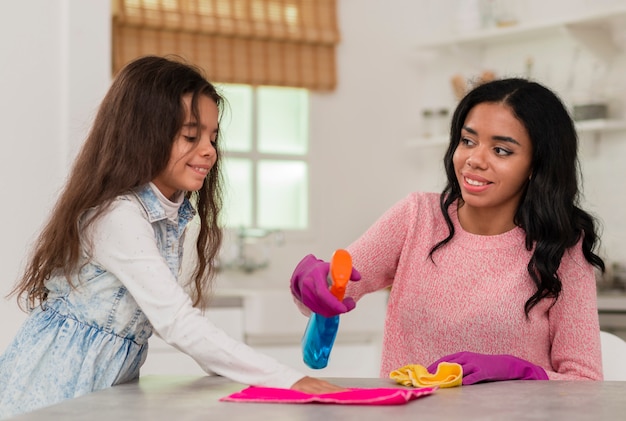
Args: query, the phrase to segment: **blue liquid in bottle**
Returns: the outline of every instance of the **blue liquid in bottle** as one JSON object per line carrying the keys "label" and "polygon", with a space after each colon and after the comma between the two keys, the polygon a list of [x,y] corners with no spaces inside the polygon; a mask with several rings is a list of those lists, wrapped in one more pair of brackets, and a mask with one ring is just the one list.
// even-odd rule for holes
{"label": "blue liquid in bottle", "polygon": [[[302,344],[303,360],[307,366],[313,369],[321,369],[327,366],[329,357],[337,334],[339,323],[339,315],[329,317],[325,317],[316,313],[312,313],[304,333],[302,340]],[[338,300],[342,300],[345,292],[346,285],[350,278],[352,271],[352,260],[350,255],[346,250],[340,249],[335,251],[332,257],[329,269],[328,284],[331,292]]]}
{"label": "blue liquid in bottle", "polygon": [[321,369],[327,366],[329,357],[337,334],[339,323],[339,316],[335,316],[328,318],[320,315],[316,313],[312,313],[302,339],[303,359],[306,365],[313,369]]}

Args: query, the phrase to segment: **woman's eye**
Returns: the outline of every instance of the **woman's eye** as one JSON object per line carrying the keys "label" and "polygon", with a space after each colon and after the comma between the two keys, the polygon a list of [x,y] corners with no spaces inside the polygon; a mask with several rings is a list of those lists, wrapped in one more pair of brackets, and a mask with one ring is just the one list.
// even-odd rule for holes
{"label": "woman's eye", "polygon": [[508,156],[512,154],[512,152],[506,149],[499,147],[495,147],[494,150],[495,151],[497,155],[504,156]]}
{"label": "woman's eye", "polygon": [[186,140],[191,143],[194,143],[196,141],[196,137],[192,136],[184,136],[185,140]]}
{"label": "woman's eye", "polygon": [[474,143],[471,139],[466,137],[462,137],[460,142],[465,145],[472,145]]}

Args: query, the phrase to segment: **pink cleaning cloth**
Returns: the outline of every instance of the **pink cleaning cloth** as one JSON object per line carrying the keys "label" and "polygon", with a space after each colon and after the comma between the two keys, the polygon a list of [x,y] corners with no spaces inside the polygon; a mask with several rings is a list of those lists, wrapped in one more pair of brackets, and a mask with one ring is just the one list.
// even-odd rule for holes
{"label": "pink cleaning cloth", "polygon": [[220,401],[229,402],[279,403],[315,403],[361,405],[400,405],[423,396],[432,394],[438,387],[429,387],[413,389],[385,388],[373,388],[369,389],[355,388],[340,392],[324,394],[311,394],[289,389],[258,387],[252,386],[220,399]]}

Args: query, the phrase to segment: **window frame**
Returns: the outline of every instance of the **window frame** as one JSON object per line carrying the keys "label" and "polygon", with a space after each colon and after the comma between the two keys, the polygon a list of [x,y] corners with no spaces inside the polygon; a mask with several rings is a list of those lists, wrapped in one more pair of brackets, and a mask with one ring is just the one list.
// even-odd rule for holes
{"label": "window frame", "polygon": [[[311,231],[313,220],[311,213],[311,149],[310,139],[311,131],[310,127],[311,115],[311,90],[304,88],[264,85],[236,84],[248,86],[252,89],[251,108],[251,136],[250,151],[246,152],[238,151],[229,151],[227,147],[228,139],[224,139],[221,147],[222,159],[234,158],[251,161],[251,201],[252,205],[251,214],[251,225],[244,229],[272,231],[278,230],[291,236],[308,235]],[[259,161],[270,160],[289,162],[301,162],[305,164],[307,176],[306,185],[307,203],[305,228],[301,229],[287,228],[264,227],[259,225]],[[264,87],[286,89],[305,89],[307,93],[306,99],[307,103],[307,130],[306,139],[307,143],[306,152],[301,154],[259,152],[259,104],[258,95],[259,89]],[[230,230],[240,229],[242,227],[225,224],[224,228]],[[215,83],[219,88],[230,83]],[[226,190],[230,187],[225,185]]]}

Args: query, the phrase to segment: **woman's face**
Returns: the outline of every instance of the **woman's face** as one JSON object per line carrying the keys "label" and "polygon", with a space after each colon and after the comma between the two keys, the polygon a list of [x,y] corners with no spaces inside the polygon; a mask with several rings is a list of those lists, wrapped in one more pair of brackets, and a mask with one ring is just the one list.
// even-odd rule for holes
{"label": "woman's face", "polygon": [[206,177],[218,158],[215,146],[218,130],[218,109],[216,103],[209,97],[201,94],[198,99],[198,109],[200,122],[194,120],[191,110],[191,104],[192,96],[189,94],[182,97],[186,110],[186,117],[182,129],[173,143],[169,161],[165,170],[152,181],[166,197],[173,199],[178,191],[197,191],[202,187]]}
{"label": "woman's face", "polygon": [[526,183],[531,175],[532,153],[532,144],[525,127],[513,114],[509,107],[500,103],[481,103],[472,108],[466,118],[461,133],[461,139],[453,156],[453,162],[457,179],[461,189],[463,208],[486,215],[498,215],[498,219],[505,217],[512,222]]}

